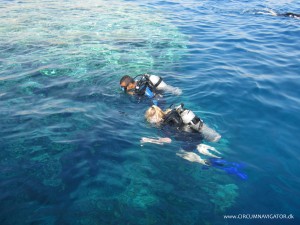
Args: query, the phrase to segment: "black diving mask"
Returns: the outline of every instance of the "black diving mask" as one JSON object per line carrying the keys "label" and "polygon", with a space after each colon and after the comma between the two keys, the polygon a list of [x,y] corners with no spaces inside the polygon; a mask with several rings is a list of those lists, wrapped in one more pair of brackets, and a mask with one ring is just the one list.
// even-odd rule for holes
{"label": "black diving mask", "polygon": [[126,87],[122,86],[120,86],[121,90],[126,93],[127,91],[127,85]]}

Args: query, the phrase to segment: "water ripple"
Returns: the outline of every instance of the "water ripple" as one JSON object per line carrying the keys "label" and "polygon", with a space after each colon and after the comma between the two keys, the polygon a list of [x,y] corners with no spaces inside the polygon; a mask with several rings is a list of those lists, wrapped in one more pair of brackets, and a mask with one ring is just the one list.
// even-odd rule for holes
{"label": "water ripple", "polygon": [[[233,210],[237,213],[288,213],[299,214],[299,183],[297,179],[299,161],[297,137],[300,122],[299,77],[300,65],[299,20],[270,15],[271,10],[275,12],[284,12],[299,8],[299,3],[295,1],[221,1],[183,1],[179,0],[149,1],[109,1],[81,0],[57,2],[43,0],[39,2],[23,1],[1,1],[0,6],[0,109],[0,167],[1,207],[0,220],[6,224],[117,224],[121,223],[132,224],[224,224],[223,215]],[[221,141],[213,145],[222,152],[226,161],[240,163],[250,179],[244,182],[218,168],[202,169],[201,165],[188,162],[176,156],[176,152],[183,146],[182,141],[173,139],[172,144],[162,146],[146,144],[140,145],[140,137],[158,137],[166,135],[163,131],[148,125],[144,118],[144,112],[151,103],[146,99],[138,99],[120,92],[118,85],[119,78],[125,74],[137,75],[146,72],[160,74],[171,85],[180,87],[184,93],[180,96],[164,95],[166,106],[182,102],[222,135]]]}

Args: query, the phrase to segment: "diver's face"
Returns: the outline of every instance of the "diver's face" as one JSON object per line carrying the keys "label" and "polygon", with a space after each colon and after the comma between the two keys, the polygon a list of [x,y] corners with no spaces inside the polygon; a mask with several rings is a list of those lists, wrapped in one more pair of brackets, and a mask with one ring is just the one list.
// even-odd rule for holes
{"label": "diver's face", "polygon": [[126,93],[132,94],[134,93],[135,83],[129,83],[128,86],[126,82],[122,82],[120,85],[121,89]]}
{"label": "diver's face", "polygon": [[122,90],[122,91],[127,92],[127,86],[125,82],[122,82],[120,85],[120,86]]}

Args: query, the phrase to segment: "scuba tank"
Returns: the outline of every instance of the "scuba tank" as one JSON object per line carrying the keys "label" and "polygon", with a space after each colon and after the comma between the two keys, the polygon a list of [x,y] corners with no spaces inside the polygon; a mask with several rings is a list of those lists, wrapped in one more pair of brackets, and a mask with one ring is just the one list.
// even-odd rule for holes
{"label": "scuba tank", "polygon": [[179,113],[181,117],[184,124],[188,125],[193,129],[197,131],[200,131],[203,125],[203,121],[198,117],[190,110],[186,109],[183,108],[184,104],[182,103],[177,107],[176,108],[177,112]]}
{"label": "scuba tank", "polygon": [[221,135],[211,128],[209,127],[198,117],[190,110],[184,108],[183,109],[184,105],[182,102],[177,108],[176,106],[176,110],[180,115],[183,123],[192,129],[200,133],[205,140],[212,142],[218,142],[221,137]]}
{"label": "scuba tank", "polygon": [[163,90],[167,85],[160,76],[152,75],[144,74],[148,76],[149,81],[150,81],[152,86],[156,88],[155,89],[159,90]]}

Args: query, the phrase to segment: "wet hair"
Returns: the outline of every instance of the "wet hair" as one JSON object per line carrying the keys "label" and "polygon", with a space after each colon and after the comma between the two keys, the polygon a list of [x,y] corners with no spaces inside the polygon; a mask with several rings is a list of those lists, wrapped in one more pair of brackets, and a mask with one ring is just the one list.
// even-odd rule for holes
{"label": "wet hair", "polygon": [[170,109],[168,109],[164,112],[162,109],[155,105],[152,106],[146,111],[145,116],[146,120],[150,123],[158,123],[162,122],[167,113],[170,112]]}
{"label": "wet hair", "polygon": [[126,75],[122,77],[120,81],[120,84],[124,82],[126,83],[126,87],[127,86],[131,83],[134,83],[135,82],[133,78],[128,75]]}

